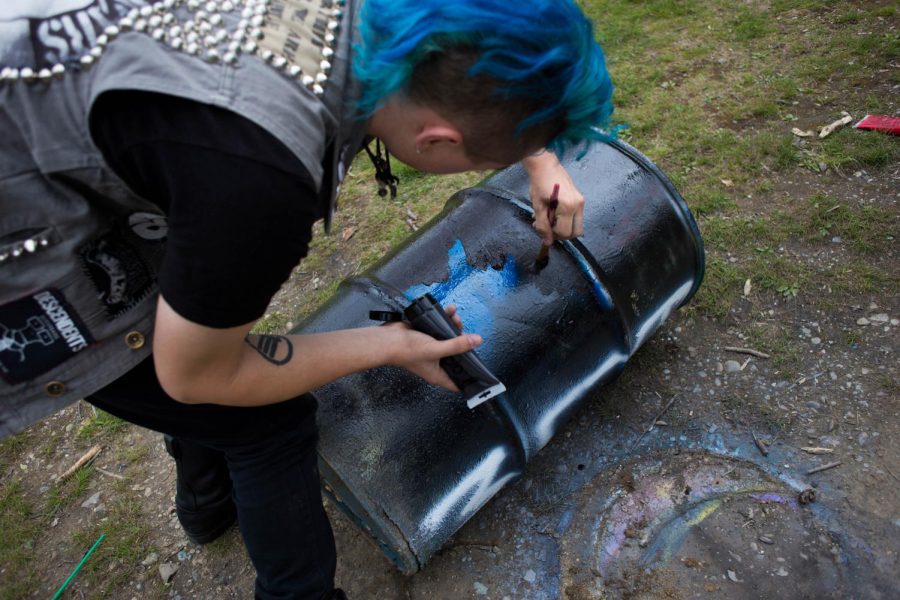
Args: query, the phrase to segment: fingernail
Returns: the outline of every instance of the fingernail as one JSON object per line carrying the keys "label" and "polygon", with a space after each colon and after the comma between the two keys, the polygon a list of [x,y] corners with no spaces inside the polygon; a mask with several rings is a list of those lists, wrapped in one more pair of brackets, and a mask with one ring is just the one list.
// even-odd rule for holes
{"label": "fingernail", "polygon": [[472,348],[477,348],[484,342],[480,335],[474,334],[470,334],[469,338]]}

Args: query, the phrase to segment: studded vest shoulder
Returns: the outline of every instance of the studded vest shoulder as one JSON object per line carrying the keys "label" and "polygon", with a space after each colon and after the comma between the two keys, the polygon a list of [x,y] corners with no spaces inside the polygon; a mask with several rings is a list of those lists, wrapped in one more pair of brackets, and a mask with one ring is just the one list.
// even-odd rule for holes
{"label": "studded vest shoulder", "polygon": [[345,163],[354,155],[364,136],[364,125],[352,111],[356,94],[350,71],[355,5],[341,0],[164,0],[153,2],[134,0],[8,0],[0,4],[0,183],[0,438],[13,433],[111,382],[149,355],[157,291],[156,276],[166,235],[166,220],[152,200],[138,197],[110,170],[88,135],[88,115],[95,99],[106,90],[135,89],[171,94],[233,110],[268,130],[299,158],[319,188],[321,201],[329,216]]}

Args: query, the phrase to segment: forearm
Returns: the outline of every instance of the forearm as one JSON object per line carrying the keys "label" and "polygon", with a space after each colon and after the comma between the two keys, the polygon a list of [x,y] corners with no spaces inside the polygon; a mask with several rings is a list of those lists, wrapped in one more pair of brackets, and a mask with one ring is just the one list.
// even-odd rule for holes
{"label": "forearm", "polygon": [[283,401],[310,391],[328,382],[350,373],[387,364],[393,361],[398,350],[403,348],[405,328],[379,326],[305,335],[263,336],[249,333],[252,323],[228,329],[210,328],[185,320],[161,297],[158,305],[154,337],[154,360],[158,378],[166,392],[176,400],[187,403],[208,403],[241,406],[263,405]]}
{"label": "forearm", "polygon": [[207,357],[200,355],[188,362],[175,366],[169,360],[167,367],[160,368],[161,360],[156,362],[160,377],[170,395],[185,403],[208,403],[237,406],[256,406],[280,402],[305,393],[350,373],[385,365],[392,362],[391,348],[395,343],[393,332],[386,327],[368,327],[316,334],[279,336],[251,334],[230,354],[219,352]]}

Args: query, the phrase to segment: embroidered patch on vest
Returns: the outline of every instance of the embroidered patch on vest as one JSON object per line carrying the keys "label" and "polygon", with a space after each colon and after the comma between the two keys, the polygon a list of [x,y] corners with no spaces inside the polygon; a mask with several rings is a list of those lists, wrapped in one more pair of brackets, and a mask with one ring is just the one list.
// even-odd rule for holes
{"label": "embroidered patch on vest", "polygon": [[334,0],[282,0],[271,5],[261,30],[263,34],[258,44],[261,56],[277,67],[294,66],[301,77],[301,81],[318,95],[322,93],[330,72],[335,41],[343,13],[340,7],[345,3]]}
{"label": "embroidered patch on vest", "polygon": [[116,318],[134,307],[156,289],[156,280],[154,273],[135,246],[127,239],[128,233],[114,229],[82,246],[80,255],[83,267],[93,284],[109,320]]}
{"label": "embroidered patch on vest", "polygon": [[30,380],[48,371],[89,346],[94,341],[78,316],[59,291],[48,289],[0,306],[0,375],[8,383],[15,384]]}

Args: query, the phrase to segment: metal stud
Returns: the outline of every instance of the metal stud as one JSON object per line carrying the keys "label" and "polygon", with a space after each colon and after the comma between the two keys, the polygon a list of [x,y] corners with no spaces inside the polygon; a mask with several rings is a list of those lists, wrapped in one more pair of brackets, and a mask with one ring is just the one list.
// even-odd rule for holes
{"label": "metal stud", "polygon": [[27,252],[32,253],[37,249],[37,241],[34,239],[29,239],[24,241],[24,248]]}
{"label": "metal stud", "polygon": [[317,84],[315,84],[312,89],[313,93],[318,96],[320,96],[324,94],[324,89],[321,85]]}
{"label": "metal stud", "polygon": [[52,74],[57,77],[60,78],[65,74],[66,70],[65,66],[60,63],[56,63],[51,69]]}
{"label": "metal stud", "polygon": [[267,49],[264,49],[260,54],[261,58],[267,62],[273,61],[272,60],[274,56],[273,52]]}
{"label": "metal stud", "polygon": [[174,49],[179,50],[183,46],[184,42],[183,38],[179,37],[174,37],[170,40],[169,45]]}
{"label": "metal stud", "polygon": [[249,21],[251,26],[254,27],[259,27],[263,25],[264,21],[264,17],[260,15],[254,15]]}
{"label": "metal stud", "polygon": [[218,11],[218,6],[216,2],[211,1],[206,3],[204,7],[208,12],[213,13]]}
{"label": "metal stud", "polygon": [[180,26],[176,25],[170,28],[168,32],[169,37],[174,38],[180,37],[182,34],[182,29]]}
{"label": "metal stud", "polygon": [[153,13],[153,7],[149,5],[147,5],[140,8],[140,15],[145,18],[151,16]]}
{"label": "metal stud", "polygon": [[209,19],[209,21],[212,25],[217,26],[221,24],[223,19],[221,15],[219,14],[213,14]]}
{"label": "metal stud", "polygon": [[135,21],[134,26],[135,31],[141,32],[145,31],[147,27],[147,23],[145,19],[137,19],[139,20]]}
{"label": "metal stud", "polygon": [[94,46],[89,52],[90,55],[95,59],[97,59],[101,57],[103,52],[103,48],[99,46]]}
{"label": "metal stud", "polygon": [[309,75],[304,75],[301,80],[302,84],[305,86],[310,87],[315,81],[313,77]]}
{"label": "metal stud", "polygon": [[129,17],[123,17],[119,22],[119,27],[121,31],[127,31],[132,29],[134,25],[134,20]]}
{"label": "metal stud", "polygon": [[51,381],[45,385],[45,391],[49,396],[54,397],[60,397],[64,395],[66,390],[65,384],[59,381]]}
{"label": "metal stud", "polygon": [[52,78],[52,74],[49,68],[43,68],[38,71],[37,76],[39,80],[44,81],[48,81]]}
{"label": "metal stud", "polygon": [[154,15],[149,18],[148,23],[151,28],[158,28],[163,22],[163,18],[159,15]]}
{"label": "metal stud", "polygon": [[223,57],[223,61],[227,64],[233,64],[236,62],[237,58],[237,54],[229,51],[225,53]]}
{"label": "metal stud", "polygon": [[325,58],[329,58],[334,54],[334,50],[328,47],[324,47],[322,50],[322,54]]}
{"label": "metal stud", "polygon": [[157,28],[152,31],[151,35],[153,39],[158,41],[163,39],[165,36],[165,31],[161,28]]}
{"label": "metal stud", "polygon": [[255,42],[251,40],[246,42],[243,46],[243,51],[249,54],[255,52],[257,48],[257,46]]}
{"label": "metal stud", "polygon": [[141,348],[145,345],[146,340],[145,335],[138,331],[133,331],[126,334],[125,338],[125,342],[128,347],[133,350],[137,350]]}
{"label": "metal stud", "polygon": [[316,83],[323,83],[327,81],[328,77],[325,73],[318,73],[315,78]]}
{"label": "metal stud", "polygon": [[186,46],[185,51],[189,54],[194,55],[198,54],[200,48],[198,44],[196,43],[190,43]]}
{"label": "metal stud", "polygon": [[255,39],[259,40],[263,39],[264,35],[263,31],[260,29],[254,29],[250,31],[250,36]]}
{"label": "metal stud", "polygon": [[198,33],[195,31],[190,31],[185,37],[186,41],[191,44],[196,44],[200,37]]}
{"label": "metal stud", "polygon": [[332,31],[334,31],[338,29],[340,25],[339,21],[332,20],[327,23],[327,28]]}
{"label": "metal stud", "polygon": [[171,13],[167,13],[162,16],[162,21],[164,25],[170,25],[175,19],[175,15]]}
{"label": "metal stud", "polygon": [[20,75],[23,80],[28,83],[33,82],[36,76],[33,70],[29,67],[25,67],[20,70]]}
{"label": "metal stud", "polygon": [[292,64],[287,71],[290,76],[296,78],[302,74],[302,68],[296,64]]}
{"label": "metal stud", "polygon": [[7,260],[9,256],[9,253],[0,253],[0,262],[3,262]]}
{"label": "metal stud", "polygon": [[81,57],[79,60],[80,65],[85,68],[89,68],[95,62],[95,58],[89,54]]}
{"label": "metal stud", "polygon": [[23,247],[18,245],[12,249],[12,256],[14,257],[18,257],[22,254],[23,250]]}
{"label": "metal stud", "polygon": [[287,63],[287,59],[283,56],[277,56],[273,59],[272,64],[277,68],[283,68]]}
{"label": "metal stud", "polygon": [[335,39],[335,36],[331,33],[327,33],[324,38],[326,43],[330,44],[334,43]]}
{"label": "metal stud", "polygon": [[219,52],[214,47],[206,51],[205,57],[208,62],[214,63],[218,61],[220,57]]}
{"label": "metal stud", "polygon": [[326,60],[322,60],[320,63],[320,67],[323,72],[327,72],[331,69],[331,65],[332,66],[330,62]]}
{"label": "metal stud", "polygon": [[117,36],[120,32],[119,28],[114,25],[110,25],[104,29],[104,33],[111,39]]}
{"label": "metal stud", "polygon": [[99,46],[105,46],[107,45],[109,41],[109,37],[105,34],[101,34],[101,35],[97,37],[96,44]]}
{"label": "metal stud", "polygon": [[218,30],[215,35],[216,42],[219,43],[223,42],[228,36],[228,32],[224,28]]}
{"label": "metal stud", "polygon": [[137,8],[132,8],[127,14],[125,18],[130,19],[132,22],[138,19],[140,15],[140,10]]}

